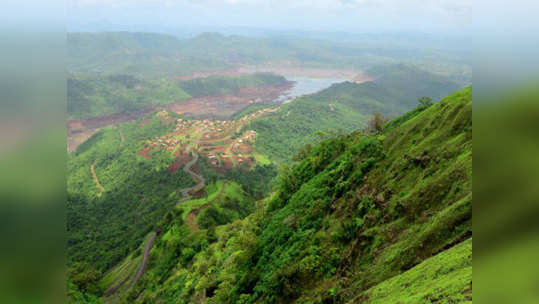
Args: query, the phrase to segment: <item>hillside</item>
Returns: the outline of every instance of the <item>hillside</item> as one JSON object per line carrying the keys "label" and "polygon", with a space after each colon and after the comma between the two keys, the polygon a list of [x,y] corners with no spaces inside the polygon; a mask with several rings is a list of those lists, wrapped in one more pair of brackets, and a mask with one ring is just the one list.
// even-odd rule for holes
{"label": "hillside", "polygon": [[427,95],[436,101],[460,88],[460,85],[448,78],[430,73],[412,66],[397,64],[373,69],[372,73],[377,78],[372,82],[358,83],[346,82],[335,84],[319,93],[299,98],[288,104],[282,105],[277,113],[252,122],[249,126],[259,133],[259,139],[254,147],[279,163],[288,160],[302,146],[320,138],[315,133],[351,132],[365,127],[372,114],[378,112],[389,118],[401,115],[417,106],[417,98]]}
{"label": "hillside", "polygon": [[194,72],[228,68],[230,66],[222,61],[214,61],[210,59],[187,57],[181,51],[182,44],[178,39],[172,36],[160,34],[117,32],[107,32],[103,33],[68,33],[67,38],[67,59],[68,69],[71,73],[94,74],[130,74],[141,77],[158,77],[190,74]]}
{"label": "hillside", "polygon": [[[471,302],[472,184],[472,87],[454,93],[430,107],[421,107],[387,124],[383,133],[368,135],[358,132],[330,137],[311,147],[305,147],[297,157],[298,163],[282,168],[275,191],[268,197],[256,203],[251,215],[234,213],[245,203],[239,187],[226,195],[229,182],[218,183],[208,198],[176,207],[159,222],[155,244],[151,248],[146,273],[130,288],[121,288],[109,300],[122,303],[396,303],[442,303]],[[130,276],[142,254],[134,251],[96,284],[103,290]]]}
{"label": "hillside", "polygon": [[234,94],[238,89],[245,88],[272,85],[286,84],[286,79],[281,76],[261,73],[257,74],[236,76],[212,76],[202,79],[183,80],[170,78],[148,79],[143,79],[129,75],[89,76],[71,76],[67,82],[67,113],[69,119],[84,119],[108,115],[134,112],[144,110],[154,106],[162,106],[192,98],[222,94]]}
{"label": "hillside", "polygon": [[179,190],[194,183],[190,177],[181,170],[170,174],[166,171],[175,158],[166,152],[155,153],[150,157],[144,157],[136,153],[140,148],[140,141],[145,138],[170,132],[174,127],[154,116],[142,127],[134,123],[124,124],[119,127],[112,127],[102,130],[80,146],[77,151],[69,155],[67,166],[67,224],[69,265],[82,271],[95,271],[102,274],[136,248],[143,237],[153,228],[156,221],[182,197]]}
{"label": "hillside", "polygon": [[69,278],[85,292],[100,294],[106,290],[95,282],[108,274],[112,267],[138,249],[158,222],[176,205],[201,207],[222,191],[226,200],[219,209],[200,210],[202,215],[207,213],[208,218],[199,224],[202,228],[214,222],[221,225],[247,215],[253,208],[253,201],[265,196],[271,189],[271,181],[277,174],[275,166],[253,150],[251,144],[256,139],[252,132],[238,132],[248,119],[253,119],[267,113],[261,110],[247,117],[231,121],[189,120],[169,111],[161,111],[149,114],[137,121],[101,129],[69,155],[67,169],[67,221]]}
{"label": "hillside", "polygon": [[[383,64],[403,62],[420,66],[425,69],[466,82],[471,80],[471,71],[469,54],[462,50],[467,45],[462,43],[455,49],[454,41],[432,43],[430,36],[415,37],[414,42],[406,41],[400,37],[384,36],[365,36],[358,41],[351,40],[345,43],[326,40],[301,38],[297,36],[255,37],[206,33],[187,39],[178,39],[170,35],[143,33],[117,32],[105,32],[101,33],[67,33],[67,55],[68,71],[77,74],[128,74],[146,78],[190,75],[196,72],[208,72],[238,68],[246,65],[279,63],[285,66],[295,66],[360,70]],[[447,51],[441,51],[442,44]]]}

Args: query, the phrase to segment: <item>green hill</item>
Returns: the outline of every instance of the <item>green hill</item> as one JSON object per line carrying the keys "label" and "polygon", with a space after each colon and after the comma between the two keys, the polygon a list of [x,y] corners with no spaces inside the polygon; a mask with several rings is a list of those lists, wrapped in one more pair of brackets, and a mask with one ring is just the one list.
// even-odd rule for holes
{"label": "green hill", "polygon": [[183,80],[167,78],[151,79],[143,79],[128,75],[90,76],[71,76],[67,82],[67,113],[69,119],[82,119],[106,115],[140,111],[156,105],[164,105],[185,100],[189,98],[220,94],[234,93],[240,88],[280,84],[287,81],[284,77],[271,74],[261,73],[257,74],[236,76],[212,76],[202,79]]}
{"label": "green hill", "polygon": [[178,39],[172,36],[160,34],[117,32],[105,32],[103,33],[68,33],[67,38],[67,62],[69,71],[73,73],[92,74],[130,74],[145,77],[159,77],[191,74],[196,71],[203,71],[228,68],[227,64],[221,60],[217,61],[202,58],[186,57],[181,50],[182,44]]}
{"label": "green hill", "polygon": [[[226,211],[220,211],[228,199],[215,201],[214,211],[195,214],[195,221],[210,223],[193,229],[185,216],[189,209],[179,208],[161,222],[162,233],[151,250],[147,271],[132,289],[120,291],[116,302],[127,303],[419,303],[454,303],[471,302],[472,198],[472,87],[454,93],[430,107],[421,107],[389,123],[381,133],[368,136],[358,132],[330,137],[311,147],[305,147],[294,165],[282,167],[275,193],[256,204],[255,210],[245,218],[223,225],[216,219],[225,216]],[[207,222],[208,213],[215,220]],[[141,256],[135,252],[130,258]]]}
{"label": "green hill", "polygon": [[67,172],[67,224],[69,266],[104,273],[137,247],[146,234],[154,228],[155,222],[163,216],[182,196],[177,190],[194,184],[192,179],[181,170],[169,175],[166,168],[175,160],[170,154],[162,152],[153,154],[151,158],[145,158],[136,153],[141,149],[143,139],[164,134],[173,130],[175,125],[167,126],[154,115],[144,127],[138,127],[137,123],[124,124],[119,127],[109,127],[97,133],[86,142],[79,146],[76,152],[68,155]]}
{"label": "green hill", "polygon": [[469,53],[458,49],[467,47],[462,42],[430,43],[427,36],[409,40],[399,36],[365,36],[359,41],[337,42],[329,40],[309,39],[296,36],[262,37],[253,37],[207,33],[186,39],[178,39],[170,35],[146,33],[116,32],[104,32],[102,33],[67,33],[67,57],[68,71],[77,74],[126,74],[151,78],[168,76],[189,75],[195,72],[214,71],[238,67],[247,64],[279,63],[286,65],[294,64],[306,67],[336,68],[350,70],[363,70],[377,65],[405,62],[442,75],[449,76],[458,81],[467,82],[471,80]]}
{"label": "green hill", "polygon": [[255,147],[279,163],[288,160],[301,146],[313,142],[320,137],[314,133],[321,132],[325,133],[348,132],[364,128],[372,115],[377,112],[391,118],[404,113],[417,106],[417,98],[428,95],[436,101],[462,87],[448,78],[429,73],[412,66],[399,64],[373,69],[373,74],[377,77],[374,82],[358,83],[347,82],[335,84],[328,88],[316,94],[299,98],[288,104],[282,105],[280,111],[270,116],[254,121],[248,128],[256,130],[259,134]]}

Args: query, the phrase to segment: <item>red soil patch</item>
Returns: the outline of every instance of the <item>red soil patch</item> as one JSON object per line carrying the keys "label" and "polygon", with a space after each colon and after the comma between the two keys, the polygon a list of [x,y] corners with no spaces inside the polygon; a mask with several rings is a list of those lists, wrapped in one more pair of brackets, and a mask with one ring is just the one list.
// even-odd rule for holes
{"label": "red soil patch", "polygon": [[182,168],[185,164],[191,160],[191,155],[188,153],[182,153],[184,152],[179,150],[174,154],[177,158],[167,169],[170,174],[171,174],[177,171]]}
{"label": "red soil patch", "polygon": [[143,148],[143,149],[137,152],[137,154],[147,159],[151,159],[151,155],[149,155],[149,152],[152,150],[149,148]]}
{"label": "red soil patch", "polygon": [[251,145],[245,144],[240,144],[237,149],[239,152],[244,153],[248,153],[253,151],[253,149]]}
{"label": "red soil patch", "polygon": [[197,118],[229,119],[235,113],[253,103],[273,101],[293,86],[292,81],[278,85],[272,85],[243,88],[239,89],[235,94],[231,94],[215,95],[203,97],[193,98],[172,104],[167,106],[168,109],[179,114],[182,114]]}
{"label": "red soil patch", "polygon": [[226,170],[232,169],[234,165],[232,159],[231,161],[231,157],[223,157],[223,169]]}

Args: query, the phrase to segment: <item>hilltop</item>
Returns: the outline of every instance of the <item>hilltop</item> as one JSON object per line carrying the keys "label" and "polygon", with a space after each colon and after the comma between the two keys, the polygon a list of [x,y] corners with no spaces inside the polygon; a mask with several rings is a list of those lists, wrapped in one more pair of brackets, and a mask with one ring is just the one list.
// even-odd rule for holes
{"label": "hilltop", "polygon": [[[131,287],[121,286],[110,300],[123,303],[304,303],[471,302],[472,196],[472,88],[468,87],[452,94],[431,106],[421,106],[389,122],[380,133],[369,134],[359,131],[347,134],[333,134],[313,146],[305,146],[295,158],[298,162],[281,167],[277,185],[273,192],[252,206],[251,210],[241,213],[252,199],[231,181],[216,182],[207,197],[176,205],[154,226],[156,241],[148,252],[149,260],[145,274]],[[102,293],[121,282],[130,280],[143,254],[141,247],[134,250],[106,275],[93,280],[76,282],[83,291]]]}

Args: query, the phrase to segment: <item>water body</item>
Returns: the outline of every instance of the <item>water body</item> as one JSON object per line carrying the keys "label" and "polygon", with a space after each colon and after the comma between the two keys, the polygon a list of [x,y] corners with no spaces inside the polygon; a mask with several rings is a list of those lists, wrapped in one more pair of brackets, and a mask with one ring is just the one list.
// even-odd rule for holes
{"label": "water body", "polygon": [[319,78],[297,77],[288,77],[287,79],[296,83],[290,90],[286,92],[277,99],[276,98],[275,102],[280,103],[288,103],[297,97],[316,93],[331,86],[332,84],[344,82],[350,79],[336,78]]}

